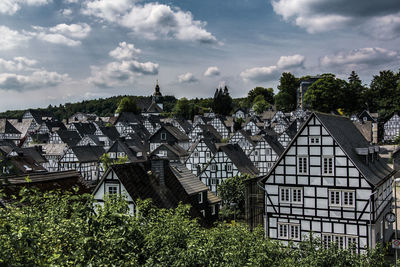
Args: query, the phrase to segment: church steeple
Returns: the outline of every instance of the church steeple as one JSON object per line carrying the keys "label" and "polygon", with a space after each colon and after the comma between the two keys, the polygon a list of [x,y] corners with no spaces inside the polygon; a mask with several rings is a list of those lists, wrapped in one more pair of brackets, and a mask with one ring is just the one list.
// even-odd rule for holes
{"label": "church steeple", "polygon": [[155,92],[154,91],[153,96],[156,96],[161,97],[162,95],[160,91],[160,89],[159,85],[158,80],[156,81]]}

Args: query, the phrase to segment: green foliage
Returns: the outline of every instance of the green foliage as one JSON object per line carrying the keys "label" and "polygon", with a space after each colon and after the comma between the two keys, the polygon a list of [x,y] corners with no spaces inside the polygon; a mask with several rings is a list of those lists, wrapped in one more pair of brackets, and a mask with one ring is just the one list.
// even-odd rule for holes
{"label": "green foliage", "polygon": [[136,114],[140,113],[137,107],[136,102],[132,97],[128,97],[128,96],[123,98],[122,99],[120,102],[116,111],[116,113],[121,114],[119,113],[126,112],[130,112]]}
{"label": "green foliage", "polygon": [[294,75],[289,72],[283,72],[280,78],[280,82],[277,88],[278,88],[279,92],[275,95],[275,103],[278,110],[281,110],[285,112],[289,112],[295,110],[297,106],[297,90],[299,86],[300,82],[300,80],[294,76]]}
{"label": "green foliage", "polygon": [[[274,95],[273,90],[272,88],[256,87],[255,88],[249,91],[248,94],[248,98],[249,102],[254,104],[256,102],[261,100],[265,100],[268,103],[273,104],[274,102]],[[259,98],[259,96],[262,96],[262,98]]]}
{"label": "green foliage", "polygon": [[[236,213],[236,216],[241,217],[239,216],[244,216],[245,208],[245,185],[244,181],[251,177],[247,175],[237,176],[232,177],[225,180],[218,186],[218,195],[222,201],[222,209],[221,211],[222,217],[227,218],[232,217],[233,213]],[[236,203],[236,207],[231,208],[231,203]]]}
{"label": "green foliage", "polygon": [[266,100],[262,99],[263,100],[255,101],[255,102],[253,106],[254,111],[258,114],[260,114],[264,112],[266,110],[271,106]]}
{"label": "green foliage", "polygon": [[121,157],[120,157],[117,159],[110,159],[109,155],[106,153],[104,153],[100,158],[100,160],[104,169],[104,173],[111,165],[119,164],[123,164],[128,162],[128,160],[127,156]]}
{"label": "green foliage", "polygon": [[233,127],[235,132],[241,129],[242,129],[242,124],[244,121],[244,119],[242,118],[238,118],[234,120],[234,123]]}
{"label": "green foliage", "polygon": [[344,88],[343,96],[344,100],[344,106],[343,106],[345,113],[349,115],[353,114],[357,114],[362,111],[363,111],[365,107],[364,94],[366,89],[362,84],[361,79],[360,81],[359,77],[355,71],[352,71]]}
{"label": "green foliage", "polygon": [[184,118],[188,120],[192,120],[195,115],[198,114],[201,107],[184,97],[185,98],[182,98],[177,101],[173,110],[173,114],[174,116]]}
{"label": "green foliage", "polygon": [[74,192],[68,193],[55,192],[41,193],[32,189],[22,189],[15,203],[6,209],[0,208],[0,266],[7,266],[388,266],[385,262],[383,251],[379,248],[362,255],[357,255],[348,250],[340,250],[334,246],[326,250],[317,239],[301,242],[297,249],[278,242],[265,239],[263,229],[258,228],[251,232],[245,225],[238,223],[229,224],[221,223],[210,229],[202,228],[196,220],[189,218],[189,206],[181,205],[174,209],[157,209],[148,200],[136,202],[136,215],[132,217],[125,198],[117,196],[107,196],[103,205],[97,205],[90,194],[78,195]]}
{"label": "green foliage", "polygon": [[340,79],[336,78],[334,74],[328,74],[330,73],[321,75],[322,77],[312,84],[308,89],[303,99],[310,109],[314,110],[328,113],[337,109],[344,108],[345,97],[344,93],[347,85],[345,81]]}
{"label": "green foliage", "polygon": [[220,87],[219,91],[214,98],[212,104],[212,109],[216,114],[225,115],[229,115],[231,112],[233,108],[233,104],[231,96],[229,95],[227,87],[225,85],[224,91],[223,93],[221,88]]}

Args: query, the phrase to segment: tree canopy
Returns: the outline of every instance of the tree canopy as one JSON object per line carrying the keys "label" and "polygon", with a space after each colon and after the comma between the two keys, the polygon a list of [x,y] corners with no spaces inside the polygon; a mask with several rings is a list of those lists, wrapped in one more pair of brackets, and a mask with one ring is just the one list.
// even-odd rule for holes
{"label": "tree canopy", "polygon": [[279,84],[277,87],[279,91],[275,96],[275,102],[277,109],[285,112],[289,112],[295,110],[297,106],[297,90],[301,81],[289,72],[285,72],[281,75]]}
{"label": "tree canopy", "polygon": [[127,97],[129,96],[122,98],[120,102],[116,111],[116,113],[129,112],[137,114],[139,113],[139,111],[137,107],[136,102],[132,97]]}
{"label": "tree canopy", "polygon": [[[256,87],[255,88],[249,91],[248,94],[248,98],[249,102],[254,104],[255,100],[258,96],[262,96],[264,100],[268,103],[273,104],[274,102],[274,93],[272,88]],[[260,100],[258,97],[258,101]]]}
{"label": "tree canopy", "polygon": [[259,228],[251,232],[246,225],[238,223],[221,223],[210,229],[201,227],[197,221],[189,216],[189,206],[181,205],[174,209],[157,209],[148,201],[136,201],[137,207],[135,217],[130,213],[127,203],[123,198],[116,196],[108,196],[102,205],[97,204],[91,195],[79,195],[74,192],[69,193],[53,192],[41,193],[33,189],[23,188],[17,197],[16,203],[7,209],[0,208],[0,265],[5,266],[297,266],[388,266],[381,249],[376,249],[361,255],[356,254],[349,250],[342,250],[333,245],[327,250],[317,238],[304,241],[296,248],[291,243],[287,246],[277,241],[272,241],[265,238],[263,229]]}
{"label": "tree canopy", "polygon": [[220,88],[216,90],[213,101],[212,106],[213,111],[217,114],[224,115],[228,115],[232,112],[233,106],[233,102],[231,97],[229,94],[227,86],[225,86],[224,89]]}

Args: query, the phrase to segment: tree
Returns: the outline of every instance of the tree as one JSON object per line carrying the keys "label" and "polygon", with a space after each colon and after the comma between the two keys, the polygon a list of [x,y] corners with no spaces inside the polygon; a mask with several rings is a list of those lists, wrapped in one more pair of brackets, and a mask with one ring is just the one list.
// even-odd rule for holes
{"label": "tree", "polygon": [[124,157],[120,157],[117,159],[111,159],[107,153],[104,153],[100,158],[100,160],[104,169],[104,173],[111,165],[119,164],[123,164],[128,162],[128,159],[126,155]]}
{"label": "tree", "polygon": [[344,101],[345,103],[344,94],[346,86],[346,81],[336,78],[334,74],[323,74],[320,79],[319,79],[310,86],[305,94],[304,99],[305,103],[309,106],[310,109],[323,112],[330,112],[344,107]]}
{"label": "tree", "polygon": [[344,110],[348,115],[360,112],[365,109],[364,96],[365,90],[366,88],[362,85],[362,81],[359,78],[359,77],[355,71],[352,71],[348,79],[348,83],[346,85],[344,89]]}
{"label": "tree", "polygon": [[272,88],[256,87],[255,88],[249,91],[248,94],[248,98],[249,102],[254,104],[255,100],[257,96],[262,96],[264,100],[268,103],[273,104],[274,102],[274,95],[273,90]]}
{"label": "tree", "polygon": [[271,106],[266,100],[262,99],[262,100],[255,101],[254,105],[253,106],[254,111],[258,114],[260,114],[266,110]]}
{"label": "tree", "polygon": [[116,113],[121,114],[119,113],[126,112],[131,112],[137,114],[139,113],[139,110],[137,109],[136,102],[130,97],[125,97],[121,99],[121,100],[116,111]]}
{"label": "tree", "polygon": [[276,94],[275,99],[276,108],[285,112],[289,112],[295,110],[297,106],[297,90],[299,86],[300,82],[300,80],[294,76],[294,75],[289,72],[284,72],[280,78],[280,82],[277,88],[278,88],[279,92]]}
{"label": "tree", "polygon": [[230,97],[227,86],[225,86],[224,89],[220,88],[216,90],[213,101],[212,106],[213,111],[217,114],[224,115],[229,115],[231,112],[233,107],[231,95]]}
{"label": "tree", "polygon": [[177,117],[181,117],[187,119],[193,119],[194,115],[198,114],[200,109],[201,108],[192,101],[189,101],[186,97],[182,98],[177,101],[175,106],[173,110],[173,115]]}

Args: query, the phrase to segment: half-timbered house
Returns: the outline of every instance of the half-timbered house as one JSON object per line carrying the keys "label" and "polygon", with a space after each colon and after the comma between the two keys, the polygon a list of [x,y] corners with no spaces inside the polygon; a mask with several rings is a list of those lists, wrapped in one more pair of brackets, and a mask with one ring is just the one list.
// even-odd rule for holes
{"label": "half-timbered house", "polygon": [[229,138],[230,134],[230,129],[225,125],[224,120],[225,120],[224,118],[220,116],[217,116],[210,121],[208,123],[213,126],[216,130],[222,137],[223,138]]}
{"label": "half-timbered house", "polygon": [[258,170],[242,150],[239,145],[235,144],[217,144],[217,151],[215,154],[206,165],[198,176],[205,185],[207,185],[212,192],[218,192],[218,186],[226,179],[238,175],[247,174],[253,176],[260,174]]}
{"label": "half-timbered house", "polygon": [[304,240],[312,235],[321,238],[322,243],[327,247],[335,243],[341,248],[349,248],[354,244],[358,253],[372,247],[379,241],[387,241],[391,234],[391,225],[384,220],[384,216],[391,210],[392,196],[391,179],[394,173],[378,155],[379,148],[369,144],[349,119],[339,116],[317,113],[313,113],[305,123],[269,173],[261,182],[265,189],[266,208],[265,219],[265,228],[267,236],[272,239],[297,242]]}
{"label": "half-timbered house", "polygon": [[298,129],[297,126],[297,120],[295,120],[280,134],[279,135],[278,140],[285,149],[289,144],[296,134]]}
{"label": "half-timbered house", "polygon": [[400,117],[396,111],[393,116],[384,124],[384,141],[393,141],[398,137],[400,136]]}
{"label": "half-timbered house", "polygon": [[11,141],[15,143],[16,144],[18,144],[21,138],[21,132],[18,131],[11,123],[6,120],[8,119],[0,119],[0,141]]}
{"label": "half-timbered house", "polygon": [[171,162],[179,162],[184,163],[188,156],[188,151],[184,149],[180,146],[176,144],[171,144],[163,143],[150,153],[150,157],[153,156],[158,156],[158,157],[163,159],[167,159]]}
{"label": "half-timbered house", "polygon": [[189,151],[189,155],[185,163],[186,167],[194,174],[197,176],[200,176],[200,174],[203,169],[215,154],[217,150],[215,142],[213,139],[205,138],[201,138],[195,142],[192,146]]}
{"label": "half-timbered house", "polygon": [[252,139],[251,136],[251,131],[242,130],[238,130],[228,141],[228,143],[233,144],[238,144],[242,149],[245,153],[247,155],[251,154],[250,153],[254,148],[256,144],[255,143]]}
{"label": "half-timbered house", "polygon": [[154,150],[159,146],[164,143],[172,144],[176,144],[180,145],[183,149],[188,150],[190,146],[190,141],[188,136],[176,128],[171,125],[164,125],[149,138],[149,142],[150,152]]}
{"label": "half-timbered house", "polygon": [[222,139],[222,137],[216,130],[212,125],[204,124],[198,124],[188,133],[188,137],[189,137],[192,144],[198,141],[199,139],[204,138],[210,138],[215,140],[219,143]]}

